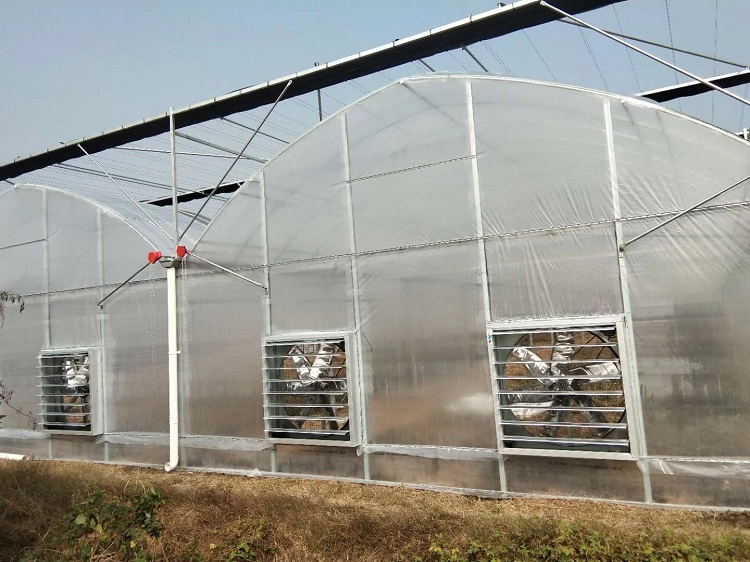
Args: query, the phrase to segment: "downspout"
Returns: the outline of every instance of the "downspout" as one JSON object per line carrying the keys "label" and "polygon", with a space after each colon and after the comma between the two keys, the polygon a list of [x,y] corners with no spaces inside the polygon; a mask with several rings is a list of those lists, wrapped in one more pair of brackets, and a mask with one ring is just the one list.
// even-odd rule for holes
{"label": "downspout", "polygon": [[[179,408],[178,369],[177,298],[177,268],[181,261],[183,254],[178,246],[176,250],[177,258],[164,258],[161,262],[163,266],[167,268],[168,358],[168,389],[169,411],[169,460],[165,465],[165,471],[170,472],[179,466]],[[174,239],[175,245],[179,244],[179,230],[177,184],[177,158],[175,125],[173,107],[169,107],[172,196]]]}
{"label": "downspout", "polygon": [[169,461],[164,465],[165,471],[169,472],[175,469],[179,463],[179,439],[178,366],[177,311],[177,268],[181,260],[178,258],[166,257],[161,260],[161,264],[167,269],[167,300],[168,364],[168,389],[169,411]]}

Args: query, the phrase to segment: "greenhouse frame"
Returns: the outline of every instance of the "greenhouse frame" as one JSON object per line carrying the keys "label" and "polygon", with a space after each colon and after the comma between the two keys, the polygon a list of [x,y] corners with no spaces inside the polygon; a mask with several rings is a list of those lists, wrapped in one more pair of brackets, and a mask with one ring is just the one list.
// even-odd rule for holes
{"label": "greenhouse frame", "polygon": [[[26,307],[21,315],[9,308],[0,335],[0,374],[22,412],[34,412],[35,428],[23,414],[10,413],[0,428],[0,451],[42,457],[282,476],[299,476],[442,488],[491,496],[538,495],[716,507],[750,507],[750,440],[747,435],[750,388],[743,349],[750,336],[748,274],[750,144],[726,131],[645,101],[572,86],[491,76],[436,73],[402,79],[333,114],[286,148],[236,191],[201,233],[175,242],[139,214],[41,186],[17,185],[0,193],[0,284],[23,295]],[[139,267],[145,272],[120,286]]]}

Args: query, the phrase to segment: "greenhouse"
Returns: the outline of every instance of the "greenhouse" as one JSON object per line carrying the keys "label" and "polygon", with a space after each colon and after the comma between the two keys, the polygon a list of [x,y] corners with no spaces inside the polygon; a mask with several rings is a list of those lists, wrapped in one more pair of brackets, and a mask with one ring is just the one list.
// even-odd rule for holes
{"label": "greenhouse", "polygon": [[[0,194],[0,283],[24,296],[25,311],[7,308],[0,343],[0,376],[14,394],[14,407],[0,428],[0,451],[40,457],[241,472],[260,475],[296,475],[443,488],[490,495],[534,494],[676,504],[749,507],[747,417],[750,389],[741,349],[750,336],[747,257],[750,145],[727,132],[644,101],[571,86],[487,76],[432,74],[399,80],[332,115],[282,151],[230,197],[199,237],[182,239],[180,246],[139,214],[51,188],[19,184]],[[120,287],[136,269],[142,273]]]}

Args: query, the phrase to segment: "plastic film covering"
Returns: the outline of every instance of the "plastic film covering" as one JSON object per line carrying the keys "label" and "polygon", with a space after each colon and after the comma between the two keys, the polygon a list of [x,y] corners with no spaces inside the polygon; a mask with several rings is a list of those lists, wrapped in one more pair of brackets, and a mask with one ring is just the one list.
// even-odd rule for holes
{"label": "plastic film covering", "polygon": [[48,458],[50,449],[49,442],[49,435],[41,432],[29,429],[10,429],[4,426],[0,430],[0,452],[15,454],[21,454],[36,458]]}
{"label": "plastic film covering", "polygon": [[321,124],[315,130],[315,134],[305,136],[294,143],[274,160],[275,164],[264,171],[266,210],[266,226],[268,235],[269,259],[271,263],[339,254],[350,251],[348,231],[345,162],[345,150],[341,117],[336,117]]}
{"label": "plastic film covering", "polygon": [[470,155],[465,81],[447,77],[434,76],[426,80],[415,79],[399,82],[367,97],[347,110],[347,133],[351,178],[355,179],[458,158]]}
{"label": "plastic film covering", "polygon": [[358,252],[472,237],[476,230],[470,158],[409,170],[352,182],[352,195],[356,244]]}
{"label": "plastic film covering", "polygon": [[79,199],[59,192],[49,191],[47,195],[47,211],[49,252],[47,256],[48,262],[50,290],[55,291],[97,286],[101,284],[99,249],[99,210],[95,206],[82,204]]}
{"label": "plastic film covering", "polygon": [[[656,106],[631,100],[611,104],[620,198],[623,216],[636,216],[684,209],[750,175],[750,162],[747,142],[731,134],[682,116],[665,112]],[[750,193],[750,181],[711,202],[717,204],[735,201],[747,200]]]}
{"label": "plastic film covering", "polygon": [[353,327],[352,284],[350,259],[346,258],[270,267],[270,289],[272,294],[271,317],[273,335],[305,331],[321,331],[345,330]]}
{"label": "plastic film covering", "polygon": [[407,483],[414,483],[483,490],[500,490],[500,484],[498,463],[497,459],[473,460],[464,460],[421,457],[383,453],[377,453],[370,456],[370,467],[372,479],[376,480]]}
{"label": "plastic film covering", "polygon": [[[132,227],[120,220],[105,213],[101,213],[101,243],[103,280],[105,285],[111,286],[110,290],[124,281],[146,263],[147,255],[152,249],[148,243]],[[167,270],[156,264],[146,272],[141,273],[137,279],[142,280],[151,277],[164,278]],[[165,253],[169,253],[170,247],[165,247]]]}
{"label": "plastic film covering", "polygon": [[166,329],[166,291],[161,279],[131,284],[115,294],[103,310],[104,330],[104,361],[105,377],[104,388],[105,430],[110,431],[166,431],[168,427]]}
{"label": "plastic film covering", "polygon": [[362,320],[364,380],[369,443],[452,445],[472,447],[495,447],[496,443],[490,381],[488,374],[477,243],[461,244],[358,257],[360,303]]}
{"label": "plastic film covering", "polygon": [[50,294],[49,299],[49,315],[51,339],[51,347],[58,349],[73,349],[85,347],[98,347],[100,343],[99,309],[97,303],[101,297],[101,291],[97,288]]}
{"label": "plastic film covering", "polygon": [[222,209],[222,219],[213,223],[210,234],[196,244],[199,254],[206,257],[219,264],[230,264],[234,267],[244,267],[262,264],[264,260],[263,210],[261,200],[261,184],[257,178],[244,183],[241,189],[236,192]]}
{"label": "plastic film covering", "polygon": [[508,482],[508,491],[533,494],[614,499],[633,501],[645,501],[645,494],[642,475],[635,461],[553,457],[506,456],[504,462],[505,471]]}
{"label": "plastic film covering", "polygon": [[272,465],[270,449],[252,451],[208,448],[184,447],[182,455],[185,465],[194,468],[216,469],[220,471],[235,470],[252,473],[271,472]]}
{"label": "plastic film covering", "polygon": [[13,189],[0,193],[0,248],[21,244],[25,244],[35,240],[41,240],[45,238],[44,218],[44,193],[39,190]]}
{"label": "plastic film covering", "polygon": [[614,225],[605,224],[506,237],[486,239],[486,252],[491,301],[492,320],[527,318],[557,318],[575,316],[589,316],[618,313],[622,311]]}
{"label": "plastic film covering", "polygon": [[448,460],[498,460],[498,451],[494,449],[459,447],[418,446],[406,445],[363,445],[359,447],[359,453],[386,453],[394,455],[398,455],[415,456],[425,458]]}
{"label": "plastic film covering", "polygon": [[[642,395],[647,445],[650,456],[750,457],[750,444],[747,433],[750,392],[747,375],[747,343],[750,339],[750,302],[747,297],[747,280],[750,273],[750,207],[692,212],[628,247],[625,252],[630,281],[636,350]],[[627,221],[623,228],[626,240],[644,231],[663,219]]]}
{"label": "plastic film covering", "polygon": [[670,458],[648,458],[641,461],[650,474],[680,475],[737,480],[750,480],[750,459],[721,459],[699,458],[688,459]]}
{"label": "plastic film covering", "polygon": [[364,465],[362,457],[357,455],[357,448],[301,446],[293,445],[276,445],[276,471],[282,473],[355,478],[364,479]]}
{"label": "plastic film covering", "polygon": [[[183,276],[181,301],[186,305],[182,329],[181,363],[185,376],[181,390],[186,432],[194,434],[206,434],[262,437],[264,429],[261,372],[261,340],[263,332],[263,291],[247,282],[222,272],[196,275],[204,266],[192,260],[187,269],[188,275]],[[262,272],[253,271],[242,274],[262,281]]]}
{"label": "plastic film covering", "polygon": [[0,283],[3,288],[23,295],[32,295],[46,292],[47,284],[45,273],[45,242],[33,242],[26,244],[0,248],[0,263],[4,264],[0,269]]}
{"label": "plastic film covering", "polygon": [[97,441],[95,437],[79,435],[72,436],[64,435],[54,435],[50,440],[50,456],[55,459],[97,461],[101,461],[105,460],[105,450],[103,445]]}
{"label": "plastic film covering", "polygon": [[583,90],[518,81],[503,80],[500,88],[497,79],[473,79],[472,85],[483,221],[486,234],[515,232],[594,222],[613,218],[613,213],[602,97]]}
{"label": "plastic film covering", "polygon": [[651,474],[651,485],[654,502],[684,505],[697,505],[747,508],[750,504],[750,487],[747,480],[717,476],[671,475]]}
{"label": "plastic film covering", "polygon": [[[0,340],[2,347],[0,354],[0,379],[13,394],[13,405],[20,410],[35,415],[39,413],[38,398],[38,357],[40,350],[46,348],[46,320],[47,312],[45,298],[38,296],[25,298],[26,308],[20,315],[14,305],[7,305],[5,323],[0,332]],[[34,429],[32,420],[0,405],[0,413],[8,417],[2,418],[2,429]]]}

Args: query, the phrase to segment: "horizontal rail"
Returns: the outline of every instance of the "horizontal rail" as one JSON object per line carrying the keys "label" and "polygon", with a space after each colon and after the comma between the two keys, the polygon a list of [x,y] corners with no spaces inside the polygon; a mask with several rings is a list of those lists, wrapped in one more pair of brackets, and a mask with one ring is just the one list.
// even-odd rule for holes
{"label": "horizontal rail", "polygon": [[267,420],[283,420],[306,421],[327,421],[346,422],[350,417],[335,417],[297,416],[266,416],[262,419]]}
{"label": "horizontal rail", "polygon": [[42,403],[37,403],[37,406],[42,406],[65,407],[79,407],[91,406],[91,402],[73,403],[65,403],[61,402],[55,403],[48,403],[44,402]]}
{"label": "horizontal rail", "polygon": [[263,394],[266,395],[307,395],[311,396],[330,395],[345,395],[349,392],[346,390],[339,391],[264,391]]}
{"label": "horizontal rail", "polygon": [[346,353],[306,353],[296,353],[293,355],[289,354],[285,355],[265,355],[260,359],[291,359],[295,357],[346,357]]}
{"label": "horizontal rail", "polygon": [[313,369],[341,369],[346,368],[346,365],[315,365],[310,364],[306,365],[302,365],[298,367],[261,367],[262,370],[267,371],[275,371],[292,370],[296,371],[300,369],[306,368]]}
{"label": "horizontal rail", "polygon": [[320,408],[331,409],[338,408],[340,409],[349,408],[349,403],[321,404],[312,404],[308,405],[302,404],[294,404],[292,403],[288,404],[270,403],[264,404],[264,408],[270,409],[275,408],[284,408],[282,409],[291,408],[304,409],[305,407],[312,408]]}
{"label": "horizontal rail", "polygon": [[614,375],[606,376],[601,376],[571,375],[569,376],[537,376],[539,377],[531,376],[495,376],[495,380],[507,380],[511,381],[516,380],[533,380],[538,381],[542,379],[545,380],[587,380],[591,381],[602,380],[619,380],[623,377]]}
{"label": "horizontal rail", "polygon": [[43,426],[72,427],[90,427],[93,425],[90,423],[73,423],[51,422],[43,421],[39,423]]}
{"label": "horizontal rail", "polygon": [[577,344],[573,343],[571,344],[565,343],[567,344],[551,345],[522,345],[504,346],[492,347],[496,350],[512,350],[521,348],[530,350],[537,349],[554,349],[559,347],[562,345],[570,346],[576,348],[609,348],[618,347],[617,343],[584,344]]}
{"label": "horizontal rail", "polygon": [[333,430],[303,429],[296,429],[274,428],[268,428],[266,431],[269,433],[279,433],[302,434],[331,435],[349,435],[350,431],[348,430]]}
{"label": "horizontal rail", "polygon": [[347,383],[349,379],[345,378],[326,378],[320,377],[320,378],[298,379],[300,378],[286,379],[274,379],[262,378],[263,382],[271,384],[274,383],[287,383],[285,384],[298,383],[309,384],[317,382]]}
{"label": "horizontal rail", "polygon": [[611,359],[592,359],[570,360],[549,360],[527,361],[494,361],[494,365],[520,365],[551,364],[563,364],[567,365],[574,364],[580,365],[591,364],[619,363],[619,358],[613,358]]}
{"label": "horizontal rail", "polygon": [[53,397],[88,397],[89,395],[88,393],[84,394],[60,394],[50,393],[46,393],[42,395],[38,395],[36,396],[42,398]]}
{"label": "horizontal rail", "polygon": [[[611,325],[602,325],[582,327],[558,328],[543,328],[521,329],[511,329],[507,330],[501,329],[493,330],[493,336],[514,335],[527,335],[546,334],[569,333],[602,332],[616,332],[616,328]],[[576,344],[569,344],[574,346]]]}
{"label": "horizontal rail", "polygon": [[542,390],[538,391],[534,390],[526,390],[520,389],[518,390],[504,390],[496,392],[499,395],[531,395],[554,396],[623,396],[623,391],[550,391]]}
{"label": "horizontal rail", "polygon": [[513,410],[524,409],[522,410],[536,409],[544,411],[568,411],[591,412],[624,412],[626,408],[622,407],[550,407],[539,405],[524,405],[508,406],[502,405],[497,408],[503,410]]}
{"label": "horizontal rail", "polygon": [[548,438],[524,436],[517,436],[503,435],[503,441],[527,442],[531,442],[551,444],[583,444],[605,446],[629,447],[629,439],[617,439],[605,440],[582,438]]}
{"label": "horizontal rail", "polygon": [[560,422],[528,421],[506,421],[504,420],[499,423],[504,426],[529,426],[571,428],[591,428],[614,429],[627,429],[627,423],[592,423]]}

